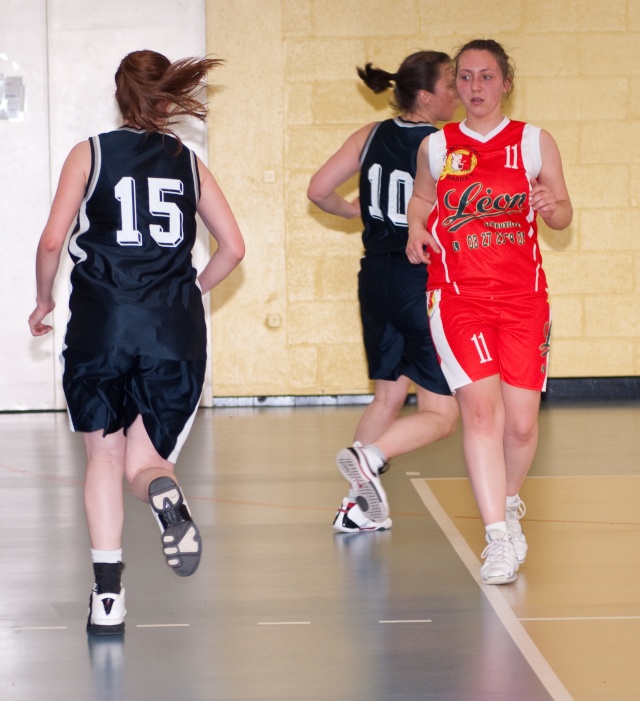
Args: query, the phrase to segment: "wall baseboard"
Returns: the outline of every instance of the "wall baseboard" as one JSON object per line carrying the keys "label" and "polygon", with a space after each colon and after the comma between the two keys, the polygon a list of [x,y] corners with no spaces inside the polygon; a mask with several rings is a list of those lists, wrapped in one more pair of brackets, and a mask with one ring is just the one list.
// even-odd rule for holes
{"label": "wall baseboard", "polygon": [[543,401],[564,400],[640,400],[640,377],[604,377],[582,378],[549,378],[547,385],[547,391],[543,395]]}
{"label": "wall baseboard", "polygon": [[[627,377],[563,378],[549,378],[546,391],[543,395],[543,401],[547,402],[559,400],[578,401],[640,400],[640,377]],[[212,397],[212,407],[277,407],[366,405],[373,399],[373,394],[363,394],[361,395],[331,395],[299,396],[293,395],[271,396],[223,397]],[[415,403],[414,398],[411,394],[407,403]]]}

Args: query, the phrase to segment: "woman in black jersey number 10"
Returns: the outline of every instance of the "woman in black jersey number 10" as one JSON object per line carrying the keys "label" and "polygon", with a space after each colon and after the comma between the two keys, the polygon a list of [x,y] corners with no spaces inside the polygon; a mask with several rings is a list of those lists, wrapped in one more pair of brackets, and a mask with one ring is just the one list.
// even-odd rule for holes
{"label": "woman in black jersey number 10", "polygon": [[[172,62],[158,52],[134,51],[123,59],[115,75],[117,101],[124,123],[119,129],[95,136],[76,145],[65,160],[51,210],[38,246],[36,264],[37,304],[28,321],[34,337],[48,333],[53,328],[42,321],[55,307],[51,292],[68,230],[73,226],[68,248],[74,264],[71,275],[70,313],[62,352],[63,384],[72,429],[82,433],[87,459],[84,495],[95,581],[90,600],[87,628],[91,633],[106,635],[124,633],[125,591],[122,584],[123,476],[139,499],[149,502],[160,527],[163,553],[168,565],[180,576],[190,576],[199,564],[203,544],[174,473],[174,466],[193,421],[203,386],[207,352],[203,295],[229,275],[244,257],[244,242],[229,205],[210,171],[171,129],[175,119],[186,115],[205,121],[207,107],[199,100],[208,72],[222,61],[209,58],[188,58]],[[217,249],[198,276],[190,255],[196,238],[196,212],[217,242]]]}
{"label": "woman in black jersey number 10", "polygon": [[[416,172],[416,155],[422,139],[437,131],[435,123],[451,120],[457,105],[449,55],[435,51],[419,51],[405,58],[394,75],[368,64],[357,72],[365,84],[378,94],[394,86],[392,107],[398,112],[395,117],[369,124],[355,131],[312,177],[307,196],[324,211],[347,218],[362,217],[364,254],[358,278],[359,301],[369,376],[375,383],[374,398],[364,412],[356,428],[353,445],[340,451],[337,456],[338,467],[350,484],[349,496],[343,499],[334,521],[334,529],[339,532],[377,531],[391,528],[388,503],[380,477],[391,458],[427,445],[452,433],[457,423],[457,407],[441,371],[431,339],[426,314],[426,264],[410,265],[405,252],[408,238],[407,209]],[[350,203],[336,191],[339,186],[359,172],[359,197]],[[398,418],[412,381],[416,386],[417,412]]]}

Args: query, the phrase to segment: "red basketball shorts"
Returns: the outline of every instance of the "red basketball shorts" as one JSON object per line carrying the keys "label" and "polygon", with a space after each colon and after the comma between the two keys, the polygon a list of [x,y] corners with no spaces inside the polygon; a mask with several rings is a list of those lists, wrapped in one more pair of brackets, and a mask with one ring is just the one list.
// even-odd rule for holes
{"label": "red basketball shorts", "polygon": [[545,391],[548,367],[551,327],[551,310],[547,295],[534,294],[493,297],[470,297],[443,290],[433,290],[428,293],[428,312],[432,337],[444,375],[452,391],[470,383],[497,374],[503,381],[512,386],[539,391]]}

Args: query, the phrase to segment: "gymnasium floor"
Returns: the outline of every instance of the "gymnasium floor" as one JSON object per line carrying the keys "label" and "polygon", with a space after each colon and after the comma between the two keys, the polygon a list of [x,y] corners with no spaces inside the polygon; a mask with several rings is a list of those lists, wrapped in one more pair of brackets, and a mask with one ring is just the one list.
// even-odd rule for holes
{"label": "gymnasium floor", "polygon": [[201,409],[177,469],[205,541],[200,570],[191,579],[176,578],[164,564],[157,527],[147,507],[128,494],[124,549],[128,616],[125,638],[90,638],[84,630],[92,579],[82,502],[83,452],[79,438],[69,433],[65,413],[0,414],[3,453],[0,463],[2,531],[0,550],[0,699],[27,701],[437,701],[637,701],[640,697],[640,514],[640,403],[545,403],[542,408],[540,449],[522,495],[529,509],[523,522],[530,544],[529,557],[514,585],[484,587],[477,581],[483,531],[464,473],[459,436],[395,461],[385,479],[395,525],[390,532],[334,535],[330,524],[347,486],[334,466],[334,453],[349,442],[362,407]]}

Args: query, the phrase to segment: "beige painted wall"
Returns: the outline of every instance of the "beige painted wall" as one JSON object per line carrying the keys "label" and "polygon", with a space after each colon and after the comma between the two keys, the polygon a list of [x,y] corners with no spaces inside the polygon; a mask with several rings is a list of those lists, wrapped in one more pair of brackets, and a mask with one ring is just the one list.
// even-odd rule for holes
{"label": "beige painted wall", "polygon": [[559,144],[576,215],[570,229],[560,233],[541,227],[544,261],[551,288],[554,319],[551,377],[627,376],[640,374],[640,236],[636,223],[640,204],[640,0],[475,0],[233,0],[207,0],[207,50],[228,60],[214,77],[220,88],[213,98],[210,122],[210,164],[234,208],[247,242],[247,256],[241,268],[213,294],[213,396],[358,394],[370,392],[361,341],[355,282],[361,250],[359,226],[321,213],[305,199],[309,176],[358,126],[389,116],[386,96],[374,97],[357,78],[355,67],[369,61],[394,72],[405,54],[424,47],[450,52],[473,37],[493,37],[503,44],[516,62],[516,83],[507,114],[550,130]]}

